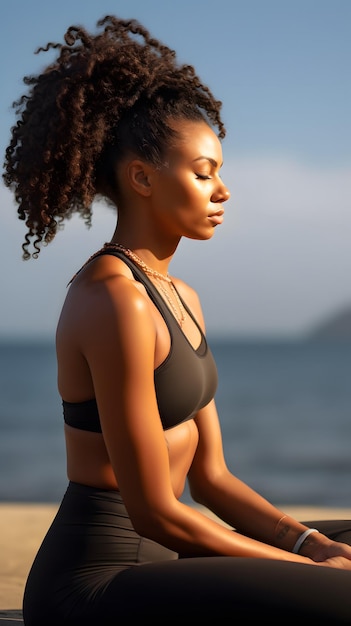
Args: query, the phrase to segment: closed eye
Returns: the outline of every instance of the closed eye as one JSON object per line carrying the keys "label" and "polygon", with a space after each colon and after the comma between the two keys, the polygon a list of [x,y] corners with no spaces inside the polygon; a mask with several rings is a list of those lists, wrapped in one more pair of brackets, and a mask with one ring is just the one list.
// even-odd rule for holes
{"label": "closed eye", "polygon": [[209,175],[206,175],[196,174],[196,178],[202,180],[207,180],[211,178]]}

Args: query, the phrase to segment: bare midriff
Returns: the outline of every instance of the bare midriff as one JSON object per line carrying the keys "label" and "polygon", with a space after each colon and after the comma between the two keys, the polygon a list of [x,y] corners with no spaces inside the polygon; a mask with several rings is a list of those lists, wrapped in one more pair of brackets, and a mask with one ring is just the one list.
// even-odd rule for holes
{"label": "bare midriff", "polygon": [[[102,434],[84,431],[65,425],[65,434],[67,454],[67,474],[69,480],[97,488],[114,490],[118,489],[118,484],[106,450]],[[175,496],[179,498],[184,488],[186,477],[194,456],[198,442],[198,431],[194,420],[189,420],[164,432],[168,451],[172,486]]]}

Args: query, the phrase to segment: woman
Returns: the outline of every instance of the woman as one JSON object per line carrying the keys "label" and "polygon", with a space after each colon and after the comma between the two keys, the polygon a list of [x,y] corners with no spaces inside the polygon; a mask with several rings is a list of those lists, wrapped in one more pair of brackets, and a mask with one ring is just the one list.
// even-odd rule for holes
{"label": "woman", "polygon": [[[221,221],[229,192],[219,174],[222,162],[221,140],[225,134],[219,103],[190,66],[177,65],[174,52],[151,37],[139,23],[106,16],[92,35],[80,27],[69,27],[63,45],[49,43],[44,50],[56,48],[57,58],[41,75],[25,79],[30,91],[17,104],[18,121],[6,153],[4,181],[15,192],[19,216],[28,227],[23,246],[23,258],[38,257],[42,244],[51,242],[63,221],[76,211],[89,223],[93,199],[103,197],[118,210],[117,226],[109,241],[73,277],[57,327],[58,388],[63,401],[69,486],[29,573],[24,596],[25,626],[115,624],[120,620],[144,617],[163,622],[166,617],[220,619],[265,618],[276,624],[286,616],[336,624],[351,622],[351,526],[349,522],[302,523],[289,517],[236,478],[226,466],[214,397],[217,383],[216,368],[206,340],[202,311],[197,294],[181,280],[169,277],[168,266],[182,237],[208,241]],[[217,515],[213,518],[179,501],[187,477],[193,499]]]}

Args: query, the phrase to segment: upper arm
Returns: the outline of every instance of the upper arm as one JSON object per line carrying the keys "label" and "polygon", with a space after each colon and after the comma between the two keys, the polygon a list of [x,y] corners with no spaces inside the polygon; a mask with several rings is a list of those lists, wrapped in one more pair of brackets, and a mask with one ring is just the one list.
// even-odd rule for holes
{"label": "upper arm", "polygon": [[223,478],[227,476],[229,471],[226,464],[223,447],[223,441],[215,400],[212,400],[208,405],[199,411],[195,419],[198,428],[199,438],[197,449],[188,475],[189,485],[191,493],[195,500],[203,504],[212,490],[212,486],[216,492],[216,484],[221,483]]}
{"label": "upper arm", "polygon": [[87,309],[87,319],[82,335],[81,343],[92,377],[105,443],[123,499],[134,522],[138,520],[141,511],[150,510],[159,511],[172,496],[168,456],[163,430],[159,415],[154,383],[154,360],[156,336],[155,324],[146,298],[132,282],[124,277],[116,277],[100,286],[95,305],[92,301]]}

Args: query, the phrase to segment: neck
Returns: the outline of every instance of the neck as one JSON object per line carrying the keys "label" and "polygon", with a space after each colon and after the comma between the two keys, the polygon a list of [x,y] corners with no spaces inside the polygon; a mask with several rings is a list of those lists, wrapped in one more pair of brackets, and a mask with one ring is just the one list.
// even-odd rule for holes
{"label": "neck", "polygon": [[120,243],[114,242],[104,244],[106,248],[112,247],[118,249],[131,259],[147,274],[155,278],[164,280],[168,282],[171,282],[167,269],[162,271],[158,271],[149,265],[134,251]]}
{"label": "neck", "polygon": [[[153,281],[159,285],[158,288],[165,299],[180,327],[182,327],[185,319],[185,309],[177,291],[173,284],[168,272],[165,274],[154,269],[147,265],[134,251],[119,243],[115,242],[105,244],[104,248],[115,248],[119,250],[129,258],[149,276]],[[163,285],[167,283],[167,288]]]}
{"label": "neck", "polygon": [[111,244],[124,246],[125,248],[130,250],[134,253],[145,263],[151,268],[167,276],[169,264],[171,261],[176,250],[176,246],[171,246],[152,241],[145,241],[145,236],[141,240],[135,237],[119,237],[115,234],[111,240]]}

